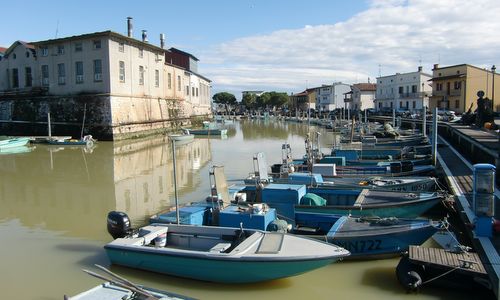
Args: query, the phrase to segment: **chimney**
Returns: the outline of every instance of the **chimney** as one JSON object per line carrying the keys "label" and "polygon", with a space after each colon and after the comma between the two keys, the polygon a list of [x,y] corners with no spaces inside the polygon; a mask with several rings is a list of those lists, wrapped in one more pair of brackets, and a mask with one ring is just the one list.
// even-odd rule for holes
{"label": "chimney", "polygon": [[418,68],[418,72],[422,72],[422,66],[419,66]]}
{"label": "chimney", "polygon": [[165,35],[162,33],[160,33],[160,46],[163,50],[165,46]]}
{"label": "chimney", "polygon": [[147,30],[142,30],[142,41],[146,43],[148,43]]}
{"label": "chimney", "polygon": [[434,64],[434,66],[433,70],[438,69],[439,68],[439,64]]}
{"label": "chimney", "polygon": [[132,17],[127,17],[127,33],[128,37],[132,38],[133,32]]}

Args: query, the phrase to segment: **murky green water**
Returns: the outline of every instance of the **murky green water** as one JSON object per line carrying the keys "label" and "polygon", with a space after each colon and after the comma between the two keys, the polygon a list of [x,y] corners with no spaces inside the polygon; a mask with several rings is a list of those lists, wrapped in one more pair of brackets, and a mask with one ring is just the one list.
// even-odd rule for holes
{"label": "murky green water", "polygon": [[[92,269],[94,264],[110,266],[102,247],[112,239],[106,232],[106,214],[112,210],[125,211],[136,225],[144,224],[149,216],[160,210],[173,205],[173,173],[171,148],[164,137],[115,143],[101,141],[92,152],[88,153],[79,148],[67,148],[37,145],[33,152],[0,156],[0,299],[62,299],[64,294],[73,295],[97,285],[100,281],[83,273],[82,268]],[[201,299],[443,299],[473,299],[475,294],[426,288],[419,294],[408,295],[398,284],[395,274],[396,259],[363,262],[341,262],[297,277],[259,284],[243,285],[226,285],[195,281],[114,266],[110,269],[135,282]],[[308,130],[304,125],[280,122],[246,121],[233,125],[228,138],[196,138],[194,142],[177,147],[177,176],[180,202],[189,202],[202,199],[209,193],[208,170],[211,165],[224,165],[227,179],[241,179],[253,170],[252,156],[257,152],[264,152],[270,164],[281,160],[281,143],[290,142],[295,158],[304,154],[304,137]],[[321,143],[325,148],[333,142],[333,135],[311,126],[311,131],[321,131]]]}

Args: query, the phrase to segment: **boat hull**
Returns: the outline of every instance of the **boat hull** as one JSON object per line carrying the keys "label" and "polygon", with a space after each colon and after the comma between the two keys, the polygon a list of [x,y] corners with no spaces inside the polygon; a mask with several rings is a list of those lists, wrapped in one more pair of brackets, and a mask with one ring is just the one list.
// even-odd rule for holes
{"label": "boat hull", "polygon": [[29,143],[30,139],[28,138],[10,138],[12,139],[2,140],[0,142],[0,150],[10,149],[27,145]]}
{"label": "boat hull", "polygon": [[[218,259],[211,259],[181,256],[175,256],[139,251],[121,250],[106,246],[106,252],[111,262],[115,264],[181,277],[190,278],[205,281],[227,283],[248,283],[272,280],[297,275],[325,266],[338,260],[340,258],[333,258],[317,259],[294,261],[261,261],[237,259],[236,260]],[[234,275],[239,273],[239,277]]]}

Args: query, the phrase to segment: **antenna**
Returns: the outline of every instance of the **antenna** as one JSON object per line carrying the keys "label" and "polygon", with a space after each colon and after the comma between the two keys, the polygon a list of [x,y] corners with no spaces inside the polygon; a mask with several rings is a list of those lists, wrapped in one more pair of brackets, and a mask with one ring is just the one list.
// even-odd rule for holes
{"label": "antenna", "polygon": [[58,30],[59,24],[59,20],[58,18],[57,22],[55,34],[55,38],[59,37],[58,36]]}

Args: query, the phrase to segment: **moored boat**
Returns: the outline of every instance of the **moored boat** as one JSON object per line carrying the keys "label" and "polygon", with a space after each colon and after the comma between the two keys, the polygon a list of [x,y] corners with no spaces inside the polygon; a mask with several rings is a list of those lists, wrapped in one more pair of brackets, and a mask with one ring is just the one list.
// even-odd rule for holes
{"label": "moored boat", "polygon": [[151,224],[141,228],[136,233],[131,233],[125,228],[120,228],[118,233],[114,231],[117,223],[126,224],[131,221],[123,221],[123,214],[112,213],[108,214],[108,230],[116,239],[105,246],[106,253],[112,263],[176,276],[208,281],[227,283],[247,283],[265,281],[293,276],[322,267],[349,255],[348,251],[340,247],[326,243],[282,233],[271,233],[253,229],[167,224]]}
{"label": "moored boat", "polygon": [[6,138],[0,139],[0,150],[4,150],[19,147],[24,146],[28,144],[30,140],[28,137],[9,137],[11,138]]}
{"label": "moored boat", "polygon": [[176,144],[185,143],[187,143],[193,140],[194,140],[194,134],[191,134],[189,130],[187,129],[183,129],[183,132],[179,134],[171,134],[167,136],[172,140],[175,140]]}

